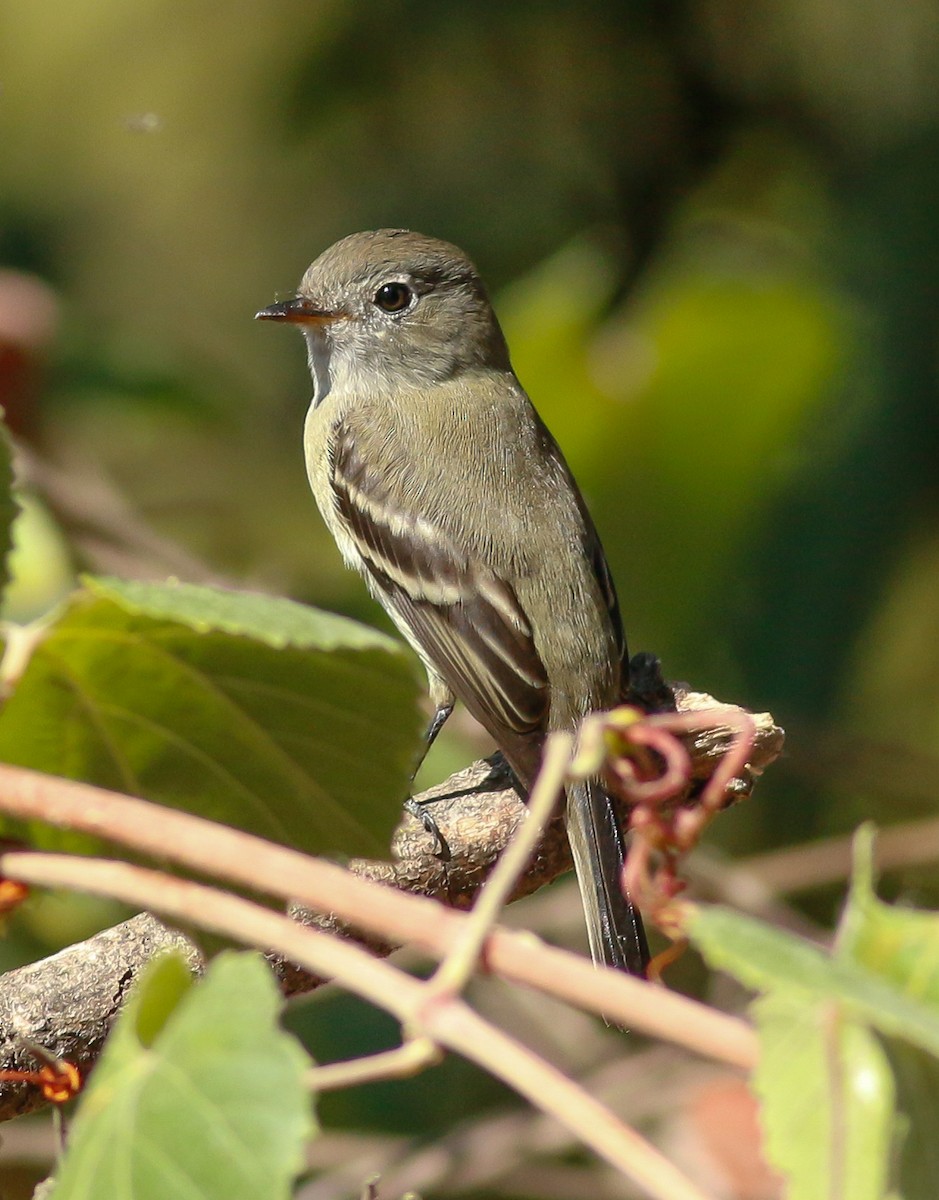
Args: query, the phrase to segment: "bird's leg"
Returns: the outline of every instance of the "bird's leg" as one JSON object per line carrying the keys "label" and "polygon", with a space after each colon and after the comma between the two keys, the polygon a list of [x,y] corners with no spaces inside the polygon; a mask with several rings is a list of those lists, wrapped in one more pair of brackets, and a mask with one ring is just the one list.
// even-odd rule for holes
{"label": "bird's leg", "polygon": [[[423,750],[411,776],[412,784],[436,738],[453,711],[454,701],[449,700],[438,705],[425,733]],[[426,831],[435,839],[436,845],[434,853],[441,857],[447,857],[448,849],[437,824],[425,807],[426,802],[422,802],[410,797],[405,802],[405,810],[418,819]]]}
{"label": "bird's leg", "polygon": [[451,700],[437,707],[424,735],[424,746],[420,757],[411,776],[412,783],[442,728],[452,713],[455,703]]}

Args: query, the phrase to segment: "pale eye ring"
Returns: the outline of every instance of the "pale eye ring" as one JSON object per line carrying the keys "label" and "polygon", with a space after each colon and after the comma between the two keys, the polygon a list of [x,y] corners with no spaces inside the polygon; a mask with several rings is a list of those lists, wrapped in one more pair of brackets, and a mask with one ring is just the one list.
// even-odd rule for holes
{"label": "pale eye ring", "polygon": [[402,311],[410,305],[414,295],[412,289],[405,283],[398,281],[390,281],[379,288],[374,297],[374,304],[383,311],[387,313],[397,313]]}

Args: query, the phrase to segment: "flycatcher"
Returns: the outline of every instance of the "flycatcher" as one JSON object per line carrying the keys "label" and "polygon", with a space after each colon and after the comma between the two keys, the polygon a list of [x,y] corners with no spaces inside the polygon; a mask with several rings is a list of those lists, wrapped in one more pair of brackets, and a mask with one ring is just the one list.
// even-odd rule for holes
{"label": "flycatcher", "polygon": [[[459,699],[493,737],[524,789],[532,785],[547,732],[572,729],[589,712],[618,704],[628,688],[628,658],[615,590],[596,530],[564,457],[513,372],[506,342],[476,269],[461,250],[449,244],[402,229],[351,234],[324,252],[306,271],[296,297],[259,311],[257,318],[295,323],[305,336],[314,392],[303,432],[307,470],[317,505],[347,564],[357,570],[426,667],[435,714],[428,735],[432,741]],[[640,916],[622,890],[624,840],[613,803],[598,781],[570,786],[565,816],[594,960],[642,975],[649,957]]]}

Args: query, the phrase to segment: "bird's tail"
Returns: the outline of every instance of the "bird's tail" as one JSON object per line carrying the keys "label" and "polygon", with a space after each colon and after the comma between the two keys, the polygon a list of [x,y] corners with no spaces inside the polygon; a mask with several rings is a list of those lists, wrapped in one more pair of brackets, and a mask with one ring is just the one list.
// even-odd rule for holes
{"label": "bird's tail", "polygon": [[586,918],[590,949],[594,963],[613,967],[643,978],[650,958],[641,915],[623,890],[622,869],[625,857],[625,841],[613,802],[603,787],[595,781],[573,783],[567,790],[567,829]]}

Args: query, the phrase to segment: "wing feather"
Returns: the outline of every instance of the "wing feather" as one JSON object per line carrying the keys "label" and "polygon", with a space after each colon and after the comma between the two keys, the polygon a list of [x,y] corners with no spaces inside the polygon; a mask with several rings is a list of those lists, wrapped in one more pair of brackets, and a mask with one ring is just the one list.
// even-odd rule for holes
{"label": "wing feather", "polygon": [[331,479],[337,511],[357,549],[371,586],[379,592],[417,649],[463,703],[498,738],[505,731],[522,738],[545,730],[549,700],[547,675],[535,644],[531,626],[511,585],[481,561],[473,561],[453,543],[444,530],[424,516],[404,510],[399,499],[393,503],[386,483],[357,452],[354,434],[346,422],[338,422],[330,445]]}

